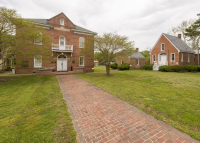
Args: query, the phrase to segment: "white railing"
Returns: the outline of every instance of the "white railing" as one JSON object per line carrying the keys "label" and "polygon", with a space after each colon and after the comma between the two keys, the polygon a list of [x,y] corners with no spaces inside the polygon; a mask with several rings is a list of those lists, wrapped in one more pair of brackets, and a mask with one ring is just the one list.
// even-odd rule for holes
{"label": "white railing", "polygon": [[52,51],[58,51],[69,52],[73,52],[73,45],[65,45],[65,46],[61,48],[59,45],[60,44],[52,44]]}
{"label": "white railing", "polygon": [[159,61],[157,62],[158,61],[154,61],[153,70],[159,70],[159,66],[167,65],[168,67],[168,61],[164,61],[166,62],[164,64]]}
{"label": "white railing", "polygon": [[167,65],[168,67],[168,61],[165,61],[165,63],[163,63],[159,61],[158,62],[159,67],[160,66]]}

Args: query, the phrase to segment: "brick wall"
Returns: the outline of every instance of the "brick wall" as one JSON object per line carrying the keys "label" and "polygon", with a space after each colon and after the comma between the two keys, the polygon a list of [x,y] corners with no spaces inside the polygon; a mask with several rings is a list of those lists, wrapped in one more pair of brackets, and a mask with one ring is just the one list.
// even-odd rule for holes
{"label": "brick wall", "polygon": [[[83,71],[86,72],[91,72],[95,71],[92,69],[94,66],[94,49],[91,49],[87,55],[86,57],[84,53],[83,52],[84,48],[79,48],[79,38],[83,36],[85,40],[94,36],[90,36],[82,34],[78,34],[74,33],[71,29],[76,27],[75,26],[64,14],[60,14],[50,19],[51,20],[47,21],[55,27],[48,29],[46,29],[45,33],[49,35],[53,38],[52,44],[59,44],[59,39],[61,36],[65,38],[65,45],[73,45],[73,51],[71,55],[71,53],[61,52],[52,52],[50,46],[48,51],[45,52],[51,56],[48,56],[42,55],[42,68],[53,68],[57,71],[57,57],[61,54],[63,54],[67,56],[67,70],[70,71],[72,66],[72,68],[77,67],[79,67],[79,58],[80,56],[84,56],[84,67]],[[29,67],[27,68],[21,68],[21,64],[17,66],[16,73],[22,73],[39,72],[39,68],[34,68],[34,56],[25,56],[27,57],[21,56],[17,56],[15,60],[20,61],[25,60],[29,62]],[[64,26],[60,26],[60,20],[63,19],[64,21]],[[59,28],[64,27],[65,31],[61,30],[57,30],[56,27]]]}
{"label": "brick wall", "polygon": [[[195,56],[195,65],[198,66],[198,54],[195,54],[194,58]],[[199,64],[200,62],[200,53],[199,55]]]}
{"label": "brick wall", "polygon": [[[166,37],[162,35],[158,42],[157,43],[154,48],[151,52],[150,57],[151,55],[150,60],[150,64],[153,64],[153,57],[151,56],[155,55],[156,57],[156,61],[158,61],[158,54],[162,53],[166,53],[167,55],[167,61],[169,61],[168,64],[169,62],[169,66],[176,65],[176,63],[177,61],[179,65],[179,54],[177,49],[168,41]],[[172,62],[171,59],[171,53],[174,53],[175,55],[175,61]],[[161,51],[161,44],[164,43],[164,51]]]}
{"label": "brick wall", "polygon": [[[181,52],[179,53],[179,57],[180,65],[179,63],[180,66],[189,65],[194,65],[195,64],[194,59],[194,54],[190,53],[183,53]],[[181,54],[183,54],[183,61],[181,61]],[[189,59],[190,59],[188,63],[188,54],[189,54]]]}
{"label": "brick wall", "polygon": [[119,65],[117,66],[121,65],[121,62],[123,59],[124,63],[130,63],[130,60],[128,56],[126,55],[121,55],[123,56],[118,56],[116,59],[116,63]]}
{"label": "brick wall", "polygon": [[139,69],[143,68],[143,67],[145,63],[145,59],[139,59],[139,65],[137,65],[137,61],[136,60],[138,59],[132,58],[130,60],[130,66],[131,64],[130,69]]}

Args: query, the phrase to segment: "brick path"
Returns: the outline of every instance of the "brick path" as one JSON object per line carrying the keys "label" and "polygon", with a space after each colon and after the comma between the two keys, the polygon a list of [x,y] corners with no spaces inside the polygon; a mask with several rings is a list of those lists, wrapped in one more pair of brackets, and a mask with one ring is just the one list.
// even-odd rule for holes
{"label": "brick path", "polygon": [[58,75],[57,78],[68,107],[72,118],[75,130],[77,133],[77,139],[79,143],[92,143],[96,142],[103,143],[112,143],[116,142],[127,143],[131,142],[142,143],[142,142],[149,143],[153,142],[158,143],[163,142],[170,143],[174,142],[175,143],[193,143],[191,142],[199,143],[199,141],[195,140],[188,135],[168,125],[163,122],[158,120],[129,104],[121,100],[116,98],[110,94],[72,75]]}

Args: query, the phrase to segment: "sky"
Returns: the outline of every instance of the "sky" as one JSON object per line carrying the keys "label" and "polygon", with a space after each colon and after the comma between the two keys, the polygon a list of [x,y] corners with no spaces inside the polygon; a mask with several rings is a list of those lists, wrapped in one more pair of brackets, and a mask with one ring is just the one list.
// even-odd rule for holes
{"label": "sky", "polygon": [[197,14],[200,13],[200,0],[56,0],[58,1],[52,0],[0,0],[0,6],[4,6],[10,9],[14,9],[24,18],[41,18],[48,19],[62,12],[76,25],[80,26],[89,30],[96,32],[100,35],[111,32],[116,32],[121,35],[129,37],[129,40],[135,42],[135,47],[138,47],[140,51],[146,50],[148,46],[152,48],[162,33],[168,33],[171,28],[179,25],[182,21],[192,19],[198,19]]}

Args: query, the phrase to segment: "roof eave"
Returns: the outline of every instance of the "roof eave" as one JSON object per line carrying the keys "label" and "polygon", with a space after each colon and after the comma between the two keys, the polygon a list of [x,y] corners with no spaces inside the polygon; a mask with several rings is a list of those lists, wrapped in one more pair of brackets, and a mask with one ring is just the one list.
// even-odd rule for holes
{"label": "roof eave", "polygon": [[73,31],[77,32],[90,34],[95,35],[99,34],[98,33],[94,32],[91,32],[79,30],[75,29],[70,29]]}

